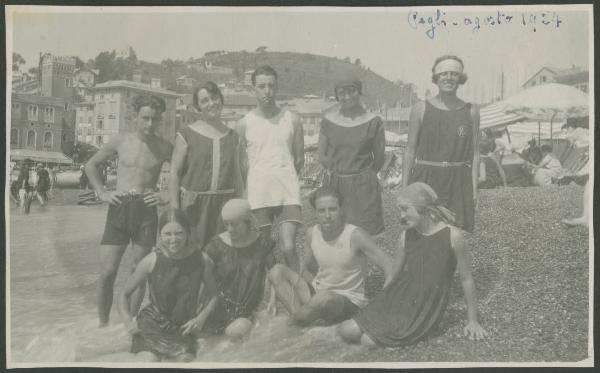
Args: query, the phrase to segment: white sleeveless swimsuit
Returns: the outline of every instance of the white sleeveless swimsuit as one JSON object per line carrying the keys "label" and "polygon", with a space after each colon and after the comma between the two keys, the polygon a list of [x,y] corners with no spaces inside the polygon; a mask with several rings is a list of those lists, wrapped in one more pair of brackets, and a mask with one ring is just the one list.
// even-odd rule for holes
{"label": "white sleeveless swimsuit", "polygon": [[352,234],[357,227],[347,223],[344,230],[336,240],[329,242],[324,240],[320,228],[316,225],[312,227],[311,249],[320,269],[312,283],[314,290],[327,290],[343,296],[359,307],[363,307],[369,302],[365,296],[365,280],[367,273],[367,264],[365,255],[358,255],[352,251],[350,243]]}
{"label": "white sleeveless swimsuit", "polygon": [[248,200],[252,209],[286,205],[301,205],[299,180],[294,165],[292,150],[294,131],[291,113],[283,109],[278,115],[270,119],[260,117],[253,112],[247,113],[245,117],[245,136],[247,147],[249,166],[247,186]]}

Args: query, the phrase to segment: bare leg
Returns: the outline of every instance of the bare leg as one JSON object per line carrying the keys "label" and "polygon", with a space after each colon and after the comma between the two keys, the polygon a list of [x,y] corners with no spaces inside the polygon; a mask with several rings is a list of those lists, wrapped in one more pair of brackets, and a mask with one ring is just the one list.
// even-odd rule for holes
{"label": "bare leg", "polygon": [[327,291],[318,291],[310,300],[307,304],[303,305],[298,311],[293,314],[294,323],[304,326],[308,325],[317,320],[322,319],[331,324],[338,320],[343,311],[346,300],[343,296]]}
{"label": "bare leg", "polygon": [[159,362],[160,358],[154,354],[148,351],[141,351],[135,355],[136,357],[136,361],[147,362]]}
{"label": "bare leg", "polygon": [[43,206],[45,205],[44,197],[43,199],[42,195],[38,192],[36,192],[36,196],[39,201],[42,207]]}
{"label": "bare leg", "polygon": [[274,287],[277,296],[289,313],[292,315],[305,304],[308,303],[311,297],[309,286],[303,278],[286,266],[281,264],[277,264],[269,271],[269,280]]}
{"label": "bare leg", "polygon": [[97,303],[100,327],[106,326],[108,323],[113,300],[113,288],[119,265],[123,254],[126,248],[124,245],[102,245],[100,249],[100,277],[98,282],[97,295]]}
{"label": "bare leg", "polygon": [[295,242],[296,234],[298,226],[298,223],[292,222],[281,222],[279,228],[279,233],[282,251],[285,257],[286,265],[294,271],[299,272],[299,260],[297,252],[296,253]]}
{"label": "bare leg", "polygon": [[346,343],[360,343],[363,333],[357,323],[352,319],[345,321],[338,325],[336,331],[342,338]]}
{"label": "bare leg", "polygon": [[[137,315],[143,301],[145,295],[146,285],[145,280],[131,295],[130,299],[129,312],[130,315]],[[151,249],[134,243],[132,244],[133,264],[131,270],[132,274],[140,260],[147,256]]]}
{"label": "bare leg", "polygon": [[566,219],[562,220],[563,223],[570,226],[574,226],[578,225],[585,226],[589,226],[589,211],[591,196],[591,188],[589,180],[585,186],[582,201],[583,199],[583,204],[582,208],[583,208],[582,216],[576,218],[570,219]]}

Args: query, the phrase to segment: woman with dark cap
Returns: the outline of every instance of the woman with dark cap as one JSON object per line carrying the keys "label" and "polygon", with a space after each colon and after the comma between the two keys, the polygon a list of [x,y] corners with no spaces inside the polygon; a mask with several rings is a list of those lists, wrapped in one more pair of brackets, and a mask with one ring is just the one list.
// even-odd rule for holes
{"label": "woman with dark cap", "polygon": [[361,227],[371,235],[376,235],[382,232],[384,228],[381,193],[381,188],[376,174],[383,167],[385,147],[385,131],[381,118],[375,114],[367,112],[361,102],[362,86],[361,81],[353,77],[349,77],[338,82],[335,87],[336,98],[339,102],[339,110],[326,114],[321,122],[319,140],[319,161],[328,172],[324,184],[338,190],[346,202],[343,207],[347,223]]}
{"label": "woman with dark cap", "polygon": [[244,192],[240,166],[241,160],[240,142],[237,133],[222,123],[221,114],[224,100],[221,92],[216,84],[210,81],[195,89],[193,101],[200,114],[199,120],[181,129],[176,135],[175,146],[171,162],[170,197],[172,207],[182,209],[190,219],[192,239],[201,249],[215,235],[221,232],[224,228],[219,216],[223,205],[230,199]]}
{"label": "woman with dark cap", "polygon": [[474,212],[476,203],[480,154],[474,149],[479,149],[479,109],[457,97],[457,89],[467,81],[462,60],[456,56],[444,55],[434,61],[432,81],[438,86],[439,92],[435,97],[413,105],[409,120],[409,128],[407,149],[403,157],[403,186],[419,181],[430,185],[439,197],[441,203],[456,215],[456,226],[471,233],[474,228]]}

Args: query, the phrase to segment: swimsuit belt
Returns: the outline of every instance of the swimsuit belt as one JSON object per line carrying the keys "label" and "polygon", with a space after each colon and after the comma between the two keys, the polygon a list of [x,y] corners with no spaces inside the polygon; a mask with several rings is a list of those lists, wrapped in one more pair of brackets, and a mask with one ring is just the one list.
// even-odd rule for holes
{"label": "swimsuit belt", "polygon": [[417,159],[415,163],[424,165],[440,167],[449,167],[464,166],[471,167],[471,164],[468,162],[451,162],[445,161],[439,162],[429,161]]}
{"label": "swimsuit belt", "polygon": [[333,171],[329,171],[330,176],[331,175],[334,175],[338,177],[344,178],[345,177],[353,177],[365,174],[371,171],[372,170],[369,166],[369,168],[365,168],[365,169],[357,173],[338,173]]}
{"label": "swimsuit belt", "polygon": [[235,192],[235,189],[231,188],[232,189],[216,190],[210,190],[201,192],[186,190],[185,188],[181,187],[180,186],[181,191],[188,194],[193,195],[204,195],[225,194],[230,194]]}

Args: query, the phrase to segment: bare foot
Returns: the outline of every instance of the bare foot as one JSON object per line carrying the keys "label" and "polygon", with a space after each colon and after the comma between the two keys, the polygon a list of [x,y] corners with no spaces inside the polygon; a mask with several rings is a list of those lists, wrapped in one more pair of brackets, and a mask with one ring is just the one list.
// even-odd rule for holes
{"label": "bare foot", "polygon": [[568,219],[563,219],[562,222],[563,223],[567,225],[572,227],[577,226],[589,226],[587,219],[586,219],[582,217],[578,217],[580,218]]}

